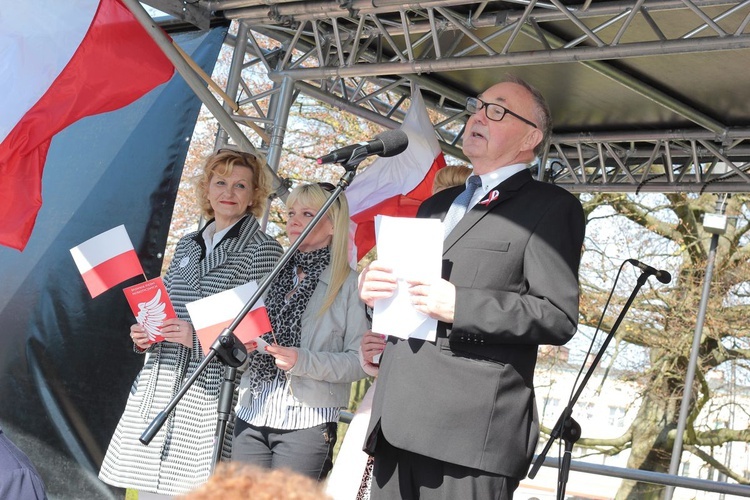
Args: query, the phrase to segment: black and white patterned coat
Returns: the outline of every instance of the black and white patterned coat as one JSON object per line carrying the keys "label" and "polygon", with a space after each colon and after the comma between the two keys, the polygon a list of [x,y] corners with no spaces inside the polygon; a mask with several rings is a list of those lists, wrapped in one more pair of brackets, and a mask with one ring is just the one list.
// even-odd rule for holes
{"label": "black and white patterned coat", "polygon": [[[168,420],[147,447],[138,440],[147,426],[166,406],[179,389],[182,381],[191,376],[203,358],[203,353],[195,333],[192,350],[170,341],[156,344],[147,351],[144,366],[134,381],[126,407],[109,446],[99,476],[105,482],[115,486],[172,495],[184,493],[205,481],[211,472],[214,434],[217,422],[217,403],[222,376],[222,365],[214,359],[181,400]],[[205,248],[201,231],[188,234],[180,240],[164,280],[178,318],[190,320],[185,304],[254,281],[260,282],[272,268],[282,253],[281,245],[261,231],[255,217],[248,216],[229,231],[211,254],[204,258]],[[231,422],[227,429],[223,455],[225,459],[230,457],[233,426]]]}

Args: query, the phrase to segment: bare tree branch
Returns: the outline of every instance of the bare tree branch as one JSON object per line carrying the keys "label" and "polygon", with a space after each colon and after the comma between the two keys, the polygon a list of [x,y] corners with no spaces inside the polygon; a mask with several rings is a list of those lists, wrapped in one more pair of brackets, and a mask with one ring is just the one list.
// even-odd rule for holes
{"label": "bare tree branch", "polygon": [[684,447],[685,450],[690,452],[712,466],[717,470],[741,484],[750,484],[750,481],[744,478],[744,476],[733,471],[727,468],[725,465],[718,461],[714,457],[695,446],[689,445]]}

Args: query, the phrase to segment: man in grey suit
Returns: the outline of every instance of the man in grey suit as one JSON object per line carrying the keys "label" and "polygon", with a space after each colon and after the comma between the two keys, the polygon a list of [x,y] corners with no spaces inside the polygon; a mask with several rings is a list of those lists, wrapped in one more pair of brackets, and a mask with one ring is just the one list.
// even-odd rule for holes
{"label": "man in grey suit", "polygon": [[[512,77],[467,100],[468,119],[462,146],[474,169],[466,185],[439,192],[422,204],[417,217],[442,218],[448,227],[443,250],[443,279],[433,282],[409,282],[409,289],[415,308],[438,320],[437,342],[389,338],[385,343],[365,449],[375,457],[372,499],[510,499],[529,467],[538,438],[538,420],[534,398],[533,376],[539,344],[562,345],[576,332],[578,313],[578,270],[585,228],[582,206],[574,196],[559,187],[533,180],[527,166],[543,151],[551,130],[550,112],[542,95],[524,81]],[[367,304],[392,295],[398,283],[390,269],[375,261],[360,274],[360,296]],[[364,358],[370,362],[378,347],[364,346]]]}

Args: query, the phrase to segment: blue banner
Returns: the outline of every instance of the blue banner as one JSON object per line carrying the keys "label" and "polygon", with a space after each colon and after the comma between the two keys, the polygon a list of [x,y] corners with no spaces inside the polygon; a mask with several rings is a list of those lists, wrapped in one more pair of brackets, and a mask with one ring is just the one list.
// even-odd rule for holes
{"label": "blue banner", "polygon": [[[32,237],[23,253],[0,246],[0,427],[29,456],[44,480],[50,498],[122,498],[122,492],[108,487],[96,478],[106,448],[125,405],[131,384],[144,359],[133,353],[128,327],[135,321],[121,289],[145,278],[134,278],[92,300],[75,266],[69,249],[98,234],[124,223],[148,278],[159,275],[181,173],[201,103],[178,73],[168,82],[127,107],[117,111],[82,119],[53,138],[43,177],[43,203]],[[228,28],[220,26],[209,31],[174,34],[173,39],[210,75]]]}

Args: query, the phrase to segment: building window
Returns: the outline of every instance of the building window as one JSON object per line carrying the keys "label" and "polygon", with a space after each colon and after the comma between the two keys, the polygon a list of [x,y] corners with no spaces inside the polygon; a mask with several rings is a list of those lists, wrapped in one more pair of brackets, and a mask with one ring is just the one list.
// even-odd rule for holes
{"label": "building window", "polygon": [[595,416],[595,404],[590,402],[585,404],[585,418],[589,421],[593,420]]}
{"label": "building window", "polygon": [[624,427],[625,408],[610,406],[609,409],[609,413],[608,422],[610,426],[621,428]]}

